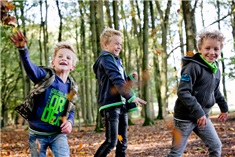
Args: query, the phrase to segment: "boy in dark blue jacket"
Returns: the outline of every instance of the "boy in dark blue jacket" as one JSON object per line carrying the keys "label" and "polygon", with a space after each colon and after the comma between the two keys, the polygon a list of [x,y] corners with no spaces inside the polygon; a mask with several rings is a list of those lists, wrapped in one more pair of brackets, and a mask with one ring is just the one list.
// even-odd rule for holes
{"label": "boy in dark blue jacket", "polygon": [[[66,133],[67,134],[72,131],[72,126],[74,122],[74,108],[70,111],[66,120],[61,120],[62,116],[65,115],[65,107],[67,100],[67,96],[70,91],[71,81],[68,77],[70,72],[74,69],[77,59],[75,51],[71,44],[66,42],[61,42],[55,45],[54,54],[52,62],[52,65],[55,72],[55,79],[53,83],[43,92],[36,97],[33,101],[34,103],[34,107],[31,114],[28,119],[29,127],[29,141],[31,156],[34,157],[46,157],[46,153],[47,147],[50,147],[55,157],[70,157],[70,152]],[[38,83],[46,76],[47,72],[46,70],[36,65],[31,62],[26,44],[26,39],[22,32],[16,32],[10,39],[19,50],[20,58],[22,62],[26,72],[30,79],[36,84]]]}
{"label": "boy in dark blue jacket", "polygon": [[[106,28],[101,35],[100,38],[102,49],[102,53],[97,59],[93,67],[98,82],[99,90],[98,96],[99,110],[103,119],[105,120],[106,132],[106,139],[102,145],[99,148],[95,154],[95,157],[106,157],[110,153],[112,149],[116,146],[116,157],[126,157],[127,141],[128,115],[128,111],[133,111],[137,107],[135,103],[140,104],[146,104],[147,102],[135,96],[130,87],[132,83],[130,81],[138,78],[137,74],[135,73],[127,77],[122,65],[121,59],[119,58],[119,54],[122,48],[122,41],[121,32],[110,28]],[[120,136],[119,141],[118,139],[118,135]]]}

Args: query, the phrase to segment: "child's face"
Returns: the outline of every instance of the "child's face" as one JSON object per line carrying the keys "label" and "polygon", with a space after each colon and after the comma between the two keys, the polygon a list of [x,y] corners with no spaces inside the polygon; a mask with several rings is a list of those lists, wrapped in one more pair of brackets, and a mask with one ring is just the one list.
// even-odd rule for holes
{"label": "child's face", "polygon": [[54,66],[55,71],[61,71],[59,72],[68,71],[72,71],[74,69],[73,60],[74,54],[71,50],[63,48],[63,49],[58,50],[58,51],[54,57],[53,61],[52,62],[53,68]]}
{"label": "child's face", "polygon": [[107,51],[116,55],[117,57],[122,49],[122,38],[123,37],[119,36],[116,35],[112,37],[110,42],[105,44],[103,44],[103,50]]}
{"label": "child's face", "polygon": [[221,46],[221,42],[216,39],[212,39],[208,38],[209,39],[204,39],[200,48],[199,49],[200,52],[204,58],[205,59],[209,62],[211,63],[215,61],[219,56],[221,52],[222,47]]}

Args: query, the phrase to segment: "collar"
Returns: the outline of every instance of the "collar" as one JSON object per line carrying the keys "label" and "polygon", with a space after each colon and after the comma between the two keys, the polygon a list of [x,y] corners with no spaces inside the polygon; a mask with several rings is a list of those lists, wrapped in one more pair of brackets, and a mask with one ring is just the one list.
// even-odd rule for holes
{"label": "collar", "polygon": [[211,63],[206,60],[202,55],[201,53],[200,56],[204,61],[211,69],[213,73],[216,73],[218,69],[218,68],[215,62],[213,62]]}

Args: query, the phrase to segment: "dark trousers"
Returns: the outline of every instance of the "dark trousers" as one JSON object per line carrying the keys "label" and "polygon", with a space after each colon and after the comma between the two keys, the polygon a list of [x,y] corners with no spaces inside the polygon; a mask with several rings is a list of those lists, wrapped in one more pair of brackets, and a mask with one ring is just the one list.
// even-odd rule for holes
{"label": "dark trousers", "polygon": [[[101,111],[104,119],[105,121],[106,131],[105,135],[106,139],[102,145],[99,148],[95,154],[94,157],[106,157],[112,150],[116,145],[116,157],[124,157],[126,156],[127,142],[127,138],[128,118],[128,114],[125,105],[120,105],[122,106],[113,107],[105,109]],[[119,139],[118,141],[118,137],[119,135]]]}

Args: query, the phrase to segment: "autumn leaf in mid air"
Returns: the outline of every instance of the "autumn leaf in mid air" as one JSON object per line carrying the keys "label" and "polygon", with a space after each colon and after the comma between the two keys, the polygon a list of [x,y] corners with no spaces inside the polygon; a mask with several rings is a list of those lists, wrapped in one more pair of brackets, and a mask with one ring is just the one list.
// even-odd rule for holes
{"label": "autumn leaf in mid air", "polygon": [[174,87],[172,91],[172,93],[176,93],[178,88],[176,87]]}
{"label": "autumn leaf in mid air", "polygon": [[145,69],[142,74],[142,77],[143,81],[147,81],[151,78],[150,77],[149,69]]}
{"label": "autumn leaf in mid air", "polygon": [[159,50],[157,49],[156,49],[156,53],[159,55],[163,53]]}
{"label": "autumn leaf in mid air", "polygon": [[157,31],[156,27],[155,30],[154,28],[151,34],[152,39],[155,35]]}
{"label": "autumn leaf in mid air", "polygon": [[120,143],[122,143],[123,139],[124,138],[120,135],[117,136],[119,137],[117,137]]}
{"label": "autumn leaf in mid air", "polygon": [[10,26],[15,27],[17,26],[16,22],[16,18],[13,16],[9,15],[9,11],[14,9],[15,7],[12,3],[12,1],[9,1],[9,2],[5,0],[0,0],[1,16],[1,22],[5,25],[6,25]]}
{"label": "autumn leaf in mid air", "polygon": [[181,139],[181,132],[176,128],[174,128],[172,132],[173,134],[174,140],[177,147],[180,147]]}
{"label": "autumn leaf in mid air", "polygon": [[192,51],[188,51],[187,53],[186,51],[186,56],[190,57],[194,56],[194,53]]}

